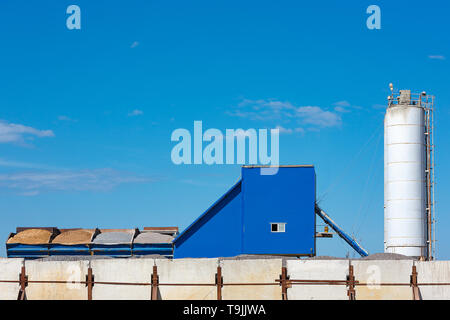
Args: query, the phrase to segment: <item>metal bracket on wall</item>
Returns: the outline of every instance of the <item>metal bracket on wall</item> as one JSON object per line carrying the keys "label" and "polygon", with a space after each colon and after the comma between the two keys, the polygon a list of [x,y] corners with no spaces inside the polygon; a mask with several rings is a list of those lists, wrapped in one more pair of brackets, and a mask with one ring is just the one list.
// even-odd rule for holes
{"label": "metal bracket on wall", "polygon": [[412,273],[410,277],[410,284],[412,288],[413,301],[414,300],[421,300],[419,287],[418,286],[418,275],[417,270],[415,265],[413,265],[412,268]]}
{"label": "metal bracket on wall", "polygon": [[28,285],[28,277],[26,274],[25,265],[23,265],[21,269],[21,272],[19,276],[19,281],[20,287],[17,300],[26,300],[26,294],[25,289]]}
{"label": "metal bracket on wall", "polygon": [[86,276],[86,284],[88,291],[88,300],[92,300],[92,291],[94,284],[94,276],[92,272],[92,268],[89,266],[88,270],[88,274]]}
{"label": "metal bracket on wall", "polygon": [[280,277],[280,284],[282,288],[282,300],[288,300],[287,291],[287,289],[292,287],[292,286],[289,280],[289,276],[287,274],[287,269],[286,267],[282,267],[282,271]]}
{"label": "metal bracket on wall", "polygon": [[158,291],[159,277],[157,271],[157,265],[153,266],[153,269],[151,281],[151,300],[157,300],[158,298],[158,294],[157,296]]}
{"label": "metal bracket on wall", "polygon": [[222,300],[222,294],[223,280],[222,271],[220,266],[217,267],[217,272],[215,276],[215,283],[217,287],[217,300]]}
{"label": "metal bracket on wall", "polygon": [[347,294],[349,298],[349,300],[356,300],[355,285],[357,282],[355,279],[353,267],[354,266],[350,264],[349,267],[349,274],[347,277],[347,285],[348,289]]}

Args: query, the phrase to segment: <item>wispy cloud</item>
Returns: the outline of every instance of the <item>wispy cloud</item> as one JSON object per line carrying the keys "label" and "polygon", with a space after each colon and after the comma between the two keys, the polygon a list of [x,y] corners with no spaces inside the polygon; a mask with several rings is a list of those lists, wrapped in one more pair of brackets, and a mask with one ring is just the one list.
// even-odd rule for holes
{"label": "wispy cloud", "polygon": [[446,59],[445,56],[441,55],[429,55],[428,57],[429,59],[440,60],[444,60]]}
{"label": "wispy cloud", "polygon": [[386,109],[387,107],[387,105],[379,104],[375,104],[371,106],[373,107],[371,108],[376,109],[381,109],[379,110],[383,109]]}
{"label": "wispy cloud", "polygon": [[289,128],[285,128],[282,126],[278,125],[274,128],[279,130],[280,134],[291,134],[295,131],[293,129]]}
{"label": "wispy cloud", "polygon": [[[295,127],[299,127],[298,125],[313,127],[317,129],[328,127],[337,127],[341,125],[342,121],[341,116],[336,112],[326,110],[318,106],[296,106],[289,102],[278,101],[274,100],[253,100],[245,99],[233,110],[226,113],[232,116],[244,118],[257,121],[274,121],[293,122]],[[284,128],[286,133],[288,133],[289,129]],[[292,128],[290,130],[296,130]]]}
{"label": "wispy cloud", "polygon": [[75,120],[65,115],[60,115],[59,117],[58,115],[58,120],[60,121],[75,122],[78,120]]}
{"label": "wispy cloud", "polygon": [[138,116],[143,114],[143,111],[138,109],[136,109],[128,113],[128,115],[129,117]]}
{"label": "wispy cloud", "polygon": [[26,162],[14,161],[4,159],[0,158],[0,167],[17,168],[42,168],[44,167],[36,164]]}
{"label": "wispy cloud", "polygon": [[131,173],[119,171],[108,168],[101,168],[103,169],[85,170],[35,171],[33,172],[20,172],[4,174],[0,174],[0,188],[12,189],[17,191],[23,195],[36,195],[43,192],[60,191],[84,191],[101,192],[108,191],[122,184],[133,183],[145,183],[158,181],[156,177],[147,177],[135,175]]}
{"label": "wispy cloud", "polygon": [[277,129],[279,129],[280,134],[287,134],[300,133],[304,134],[305,133],[305,129],[300,127],[294,128],[286,128],[282,126],[278,125],[274,128]]}
{"label": "wispy cloud", "polygon": [[353,105],[349,102],[345,100],[341,101],[339,101],[332,104],[335,106],[334,109],[336,112],[343,113],[348,113],[352,111],[352,109],[363,109],[359,106]]}
{"label": "wispy cloud", "polygon": [[53,137],[54,135],[53,130],[42,130],[36,129],[32,127],[19,124],[10,123],[4,120],[0,120],[0,143],[10,143],[25,144],[25,141],[33,139],[35,137]]}
{"label": "wispy cloud", "polygon": [[134,48],[138,46],[139,44],[139,42],[138,41],[134,41],[131,45],[130,48]]}

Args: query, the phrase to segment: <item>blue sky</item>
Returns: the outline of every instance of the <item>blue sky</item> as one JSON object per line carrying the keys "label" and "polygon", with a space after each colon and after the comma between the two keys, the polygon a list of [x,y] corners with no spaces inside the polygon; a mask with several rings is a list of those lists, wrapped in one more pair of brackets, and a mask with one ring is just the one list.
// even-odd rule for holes
{"label": "blue sky", "polygon": [[[450,49],[448,15],[450,5],[444,1],[173,1],[69,1],[42,1],[36,2],[4,0],[0,4],[0,232],[4,240],[18,226],[99,227],[187,226],[240,177],[240,165],[173,165],[169,154],[175,143],[170,141],[171,132],[178,128],[193,129],[193,120],[202,120],[204,128],[266,128],[283,127],[280,139],[280,164],[315,164],[318,196],[322,206],[343,228],[353,233],[371,253],[383,251],[383,115],[390,82],[398,89],[424,90],[437,97],[435,117],[438,259],[450,259],[450,235],[444,231],[450,224],[448,194],[450,190],[450,150],[446,141],[450,119]],[[355,255],[341,239],[319,239],[318,244],[319,255]],[[67,30],[66,25],[66,7],[76,3],[81,9],[81,30]],[[368,30],[366,8],[373,3],[381,7],[381,30]],[[274,103],[287,113],[290,105],[303,110],[304,117],[293,120],[285,113],[280,117],[272,107]]]}

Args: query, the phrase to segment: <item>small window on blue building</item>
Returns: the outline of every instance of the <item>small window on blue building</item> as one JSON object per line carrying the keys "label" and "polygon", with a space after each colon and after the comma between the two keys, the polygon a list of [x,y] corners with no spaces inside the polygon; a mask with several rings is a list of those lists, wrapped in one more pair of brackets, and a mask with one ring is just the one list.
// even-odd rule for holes
{"label": "small window on blue building", "polygon": [[275,233],[281,232],[285,232],[285,227],[286,223],[271,223],[271,232],[277,232]]}

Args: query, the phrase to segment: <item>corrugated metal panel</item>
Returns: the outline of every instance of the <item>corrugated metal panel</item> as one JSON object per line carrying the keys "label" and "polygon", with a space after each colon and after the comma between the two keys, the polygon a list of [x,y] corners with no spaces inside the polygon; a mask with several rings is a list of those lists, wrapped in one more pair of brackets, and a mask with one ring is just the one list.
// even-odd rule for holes
{"label": "corrugated metal panel", "polygon": [[131,256],[132,254],[132,248],[131,244],[92,244],[91,249],[91,253],[94,255],[103,255],[115,257],[120,257]]}
{"label": "corrugated metal panel", "polygon": [[50,244],[49,247],[49,255],[90,255],[90,251],[89,244],[72,245],[54,244]]}
{"label": "corrugated metal panel", "polygon": [[138,244],[134,243],[132,251],[133,255],[152,255],[156,254],[163,255],[168,257],[173,256],[173,245],[171,244]]}
{"label": "corrugated metal panel", "polygon": [[45,257],[49,255],[49,249],[48,245],[42,244],[36,245],[32,245],[16,243],[6,244],[7,252],[7,258],[36,258]]}

